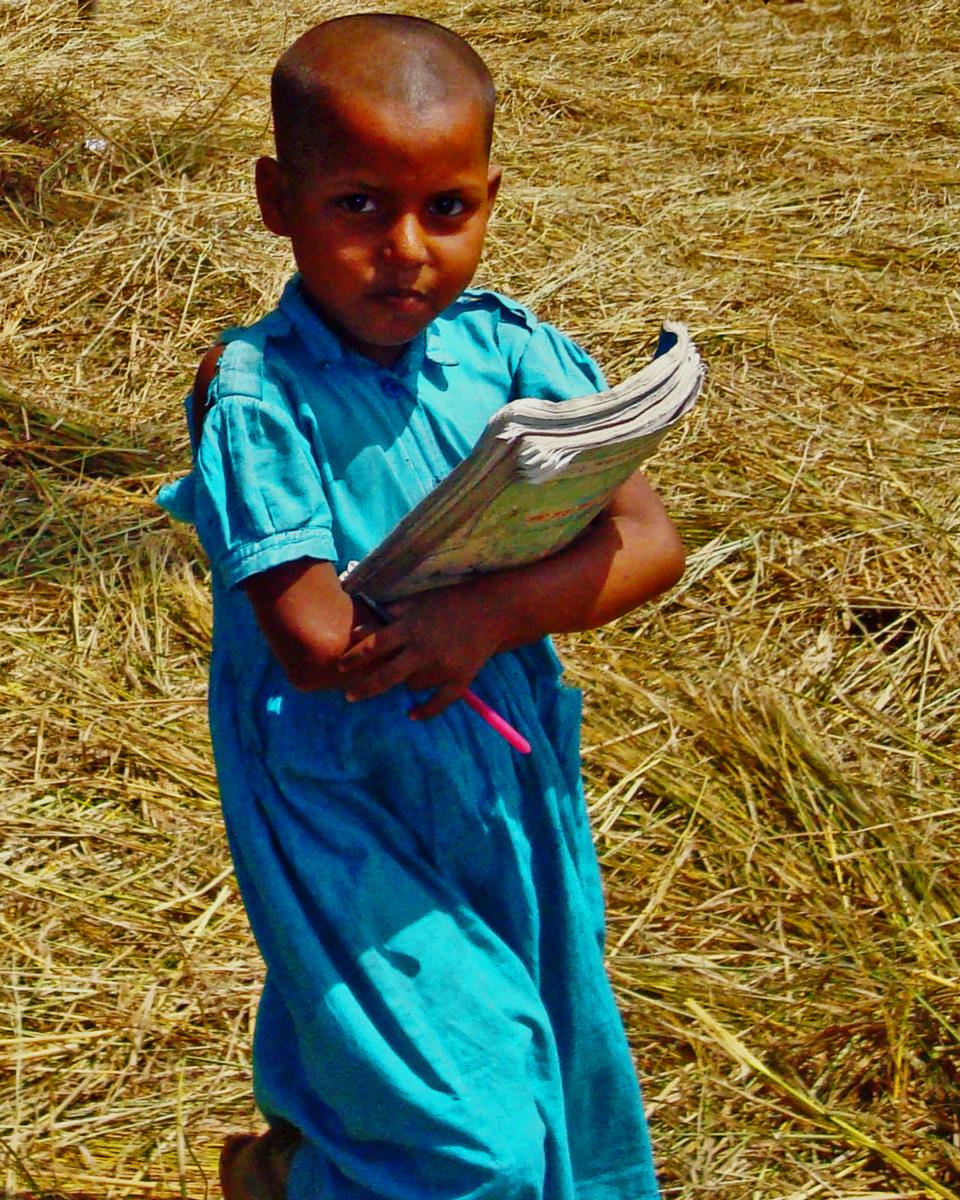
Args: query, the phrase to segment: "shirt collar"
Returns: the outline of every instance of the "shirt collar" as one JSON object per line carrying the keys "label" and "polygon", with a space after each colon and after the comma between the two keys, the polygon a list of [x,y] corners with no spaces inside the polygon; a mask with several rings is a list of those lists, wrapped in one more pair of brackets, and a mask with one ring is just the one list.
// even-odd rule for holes
{"label": "shirt collar", "polygon": [[281,296],[278,307],[300,334],[309,350],[320,364],[338,363],[344,358],[345,349],[340,339],[323,319],[317,309],[300,286],[300,276],[296,273],[287,283]]}
{"label": "shirt collar", "polygon": [[[340,363],[347,352],[340,338],[329,326],[301,287],[299,274],[295,274],[287,283],[281,296],[278,307],[303,336],[308,347],[316,359],[322,363]],[[404,377],[411,377],[421,370],[425,360],[444,366],[456,366],[460,361],[445,349],[439,323],[436,319],[408,345],[404,353],[392,369]]]}
{"label": "shirt collar", "polygon": [[427,328],[425,332],[426,340],[425,357],[438,365],[453,366],[459,365],[459,359],[450,353],[444,346],[439,321],[435,320]]}

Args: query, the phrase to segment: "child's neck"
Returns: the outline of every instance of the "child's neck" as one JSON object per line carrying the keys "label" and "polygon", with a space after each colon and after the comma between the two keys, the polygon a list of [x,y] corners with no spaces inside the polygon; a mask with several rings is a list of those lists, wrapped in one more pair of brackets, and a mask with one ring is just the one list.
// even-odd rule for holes
{"label": "child's neck", "polygon": [[311,309],[338,338],[347,347],[352,351],[380,366],[393,367],[405,354],[410,343],[405,343],[398,346],[379,346],[367,343],[359,343],[348,333],[332,320],[315,298],[311,294],[301,280],[299,286],[300,293]]}

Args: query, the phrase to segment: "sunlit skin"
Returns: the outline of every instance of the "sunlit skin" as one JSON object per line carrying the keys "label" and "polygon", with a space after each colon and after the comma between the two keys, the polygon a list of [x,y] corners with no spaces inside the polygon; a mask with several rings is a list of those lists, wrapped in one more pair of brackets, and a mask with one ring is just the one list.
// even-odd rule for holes
{"label": "sunlit skin", "polygon": [[256,184],[263,219],[270,230],[289,239],[303,284],[331,326],[351,348],[381,364],[393,363],[408,343],[464,290],[476,271],[501,172],[488,162],[480,106],[474,101],[432,106],[417,112],[363,97],[333,104],[326,115],[335,130],[308,173],[294,174],[269,157],[257,163]]}

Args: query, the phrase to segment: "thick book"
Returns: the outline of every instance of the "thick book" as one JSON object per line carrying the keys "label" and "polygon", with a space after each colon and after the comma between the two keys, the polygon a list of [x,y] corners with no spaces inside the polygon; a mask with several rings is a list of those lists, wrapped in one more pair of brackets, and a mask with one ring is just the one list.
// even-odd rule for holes
{"label": "thick book", "polygon": [[543,558],[568,545],[608,503],[614,491],[655,451],[664,433],[690,409],[699,394],[706,370],[683,324],[664,322],[653,358],[643,369],[608,391],[568,400],[518,399],[497,410],[471,453],[398,524],[385,540],[347,573],[343,584],[348,593],[362,592],[381,602],[457,582],[473,573],[519,565]]}

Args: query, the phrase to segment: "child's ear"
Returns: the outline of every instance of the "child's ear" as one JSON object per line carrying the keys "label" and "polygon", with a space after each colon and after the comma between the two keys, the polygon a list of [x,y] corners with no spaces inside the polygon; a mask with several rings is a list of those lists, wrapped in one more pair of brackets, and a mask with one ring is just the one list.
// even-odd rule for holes
{"label": "child's ear", "polygon": [[501,181],[502,175],[502,169],[495,164],[491,164],[488,170],[487,183],[488,192],[487,193],[488,204],[492,206],[497,196]]}
{"label": "child's ear", "polygon": [[280,236],[288,236],[287,210],[288,206],[288,184],[284,173],[278,162],[274,158],[262,157],[256,162],[255,173],[255,183],[257,199],[263,221],[268,230]]}

